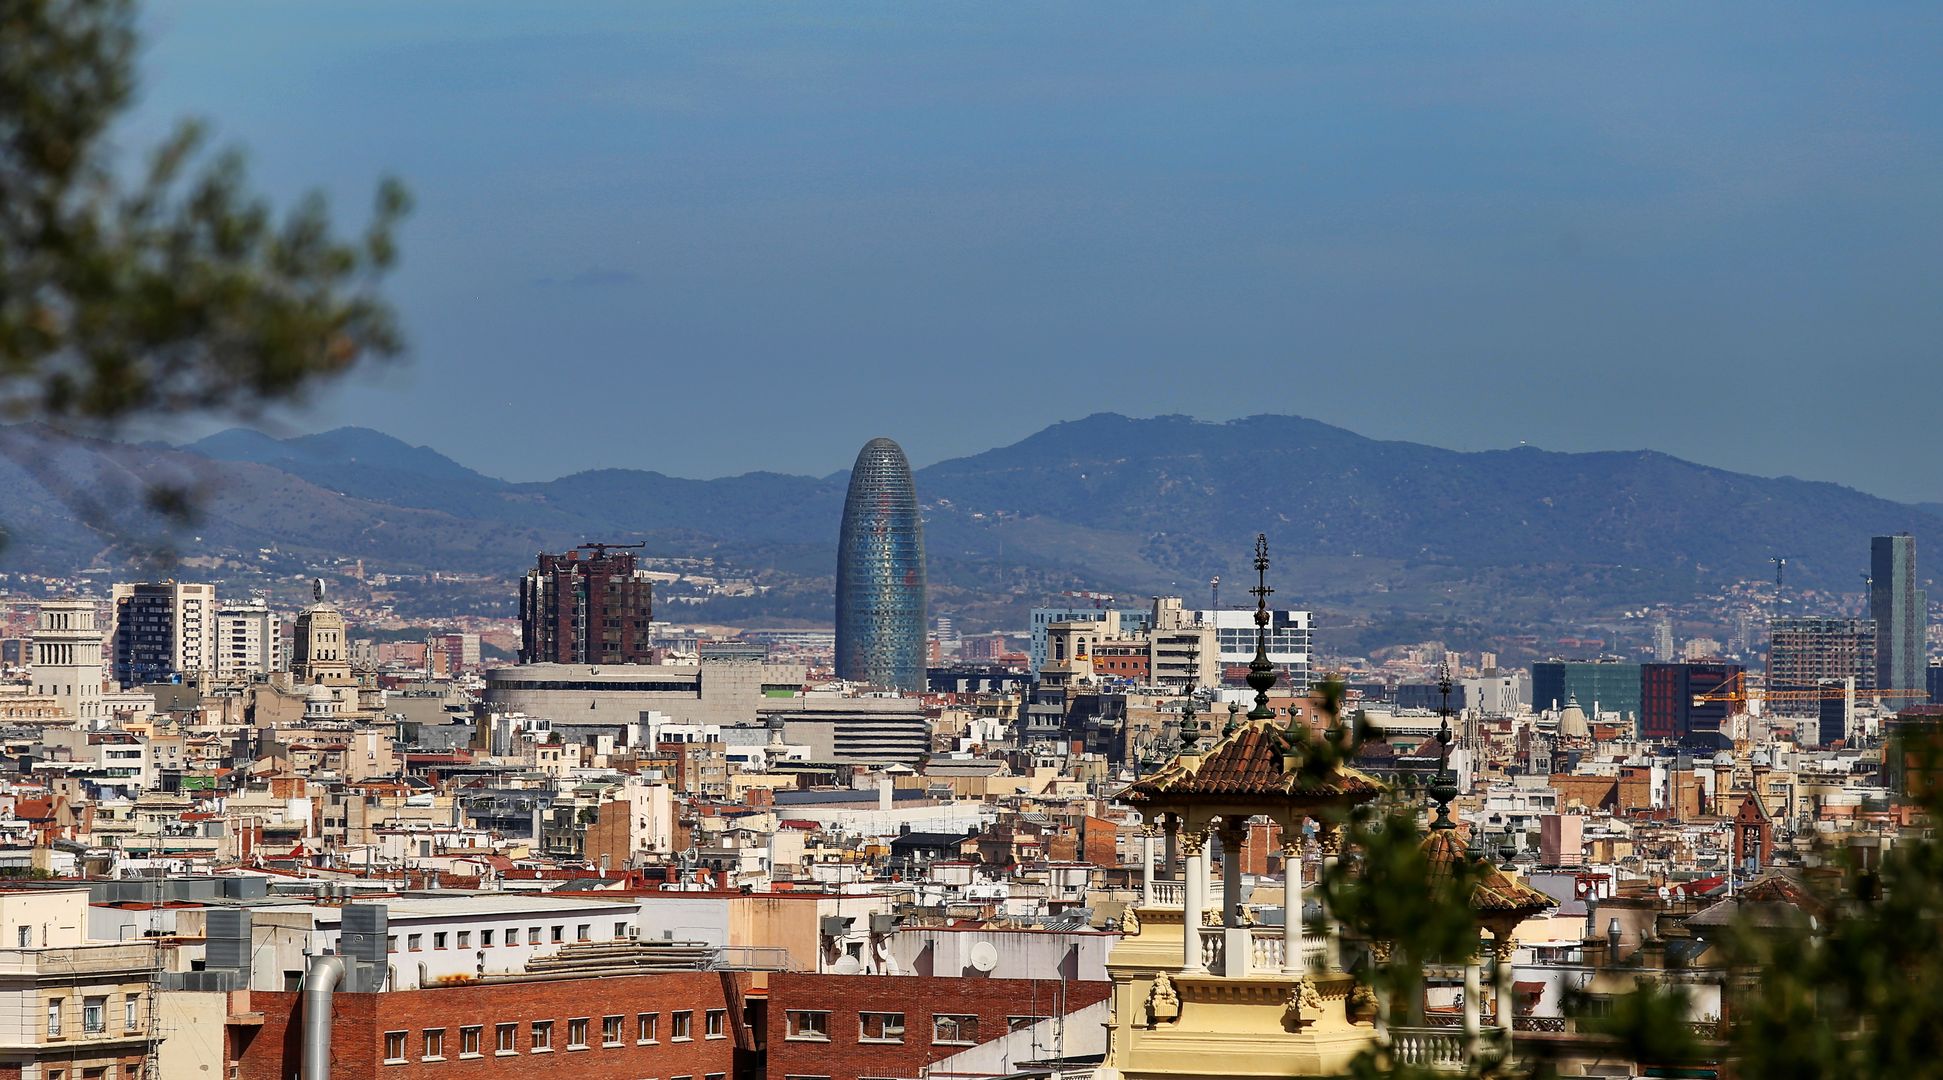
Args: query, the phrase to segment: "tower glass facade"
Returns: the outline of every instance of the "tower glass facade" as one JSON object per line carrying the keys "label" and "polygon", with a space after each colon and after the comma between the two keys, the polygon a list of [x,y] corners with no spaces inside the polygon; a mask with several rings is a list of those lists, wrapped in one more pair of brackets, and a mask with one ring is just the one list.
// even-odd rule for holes
{"label": "tower glass facade", "polygon": [[1875,623],[1875,689],[1887,705],[1896,709],[1925,701],[1927,602],[1926,591],[1917,588],[1915,540],[1908,534],[1872,537],[1870,614]]}
{"label": "tower glass facade", "polygon": [[842,518],[836,584],[836,666],[840,678],[916,693],[923,688],[925,676],[925,565],[922,528],[910,467],[901,446],[888,438],[872,439],[859,454],[852,472]]}

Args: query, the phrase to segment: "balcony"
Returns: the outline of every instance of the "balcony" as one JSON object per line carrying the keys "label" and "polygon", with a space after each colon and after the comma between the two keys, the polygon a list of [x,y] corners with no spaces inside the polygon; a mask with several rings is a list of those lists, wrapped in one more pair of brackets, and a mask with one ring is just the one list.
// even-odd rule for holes
{"label": "balcony", "polygon": [[1434,1026],[1430,1027],[1392,1027],[1389,1031],[1392,1054],[1396,1063],[1404,1066],[1454,1072],[1461,1071],[1466,1062],[1465,1037],[1461,1030],[1448,1027]]}

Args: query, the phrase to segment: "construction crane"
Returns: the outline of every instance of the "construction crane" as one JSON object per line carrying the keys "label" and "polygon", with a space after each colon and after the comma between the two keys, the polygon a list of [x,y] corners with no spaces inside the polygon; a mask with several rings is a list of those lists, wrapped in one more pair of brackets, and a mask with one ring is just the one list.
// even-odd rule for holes
{"label": "construction crane", "polygon": [[1778,594],[1784,583],[1784,572],[1788,559],[1783,555],[1772,555],[1769,560],[1775,565],[1775,583]]}
{"label": "construction crane", "polygon": [[[1808,689],[1770,690],[1757,687],[1692,695],[1693,704],[1761,700],[1776,702],[1840,699],[1848,692],[1845,686],[1831,683]],[[1927,700],[1928,689],[1908,689],[1881,691],[1859,689],[1855,691],[1857,699],[1878,698],[1886,699],[1920,697]]]}

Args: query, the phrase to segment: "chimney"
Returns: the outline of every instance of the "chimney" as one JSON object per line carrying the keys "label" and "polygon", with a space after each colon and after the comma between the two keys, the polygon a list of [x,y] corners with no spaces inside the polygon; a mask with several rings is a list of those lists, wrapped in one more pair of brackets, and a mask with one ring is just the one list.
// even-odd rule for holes
{"label": "chimney", "polygon": [[878,810],[888,811],[892,808],[893,800],[893,784],[890,776],[880,776],[878,780]]}

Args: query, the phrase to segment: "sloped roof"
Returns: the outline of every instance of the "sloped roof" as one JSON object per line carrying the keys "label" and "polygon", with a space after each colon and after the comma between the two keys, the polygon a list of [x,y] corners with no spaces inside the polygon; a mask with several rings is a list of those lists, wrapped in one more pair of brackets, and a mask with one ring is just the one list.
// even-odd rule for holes
{"label": "sloped roof", "polygon": [[1382,789],[1376,780],[1352,768],[1339,768],[1325,780],[1285,771],[1278,728],[1274,720],[1243,721],[1235,732],[1220,737],[1198,759],[1178,756],[1153,774],[1130,785],[1118,796],[1134,803],[1178,801],[1185,798],[1269,798],[1359,803],[1376,797]]}
{"label": "sloped roof", "polygon": [[[1557,906],[1553,898],[1495,867],[1489,868],[1473,889],[1469,902],[1473,910],[1481,913],[1517,915],[1524,918]],[[1433,875],[1447,878],[1454,875],[1455,868],[1470,858],[1465,846],[1454,828],[1432,829],[1422,845]]]}
{"label": "sloped roof", "polygon": [[1743,920],[1758,927],[1804,927],[1813,918],[1825,918],[1827,911],[1824,904],[1794,881],[1780,874],[1768,874],[1687,919],[1686,924],[1691,927],[1724,927]]}

